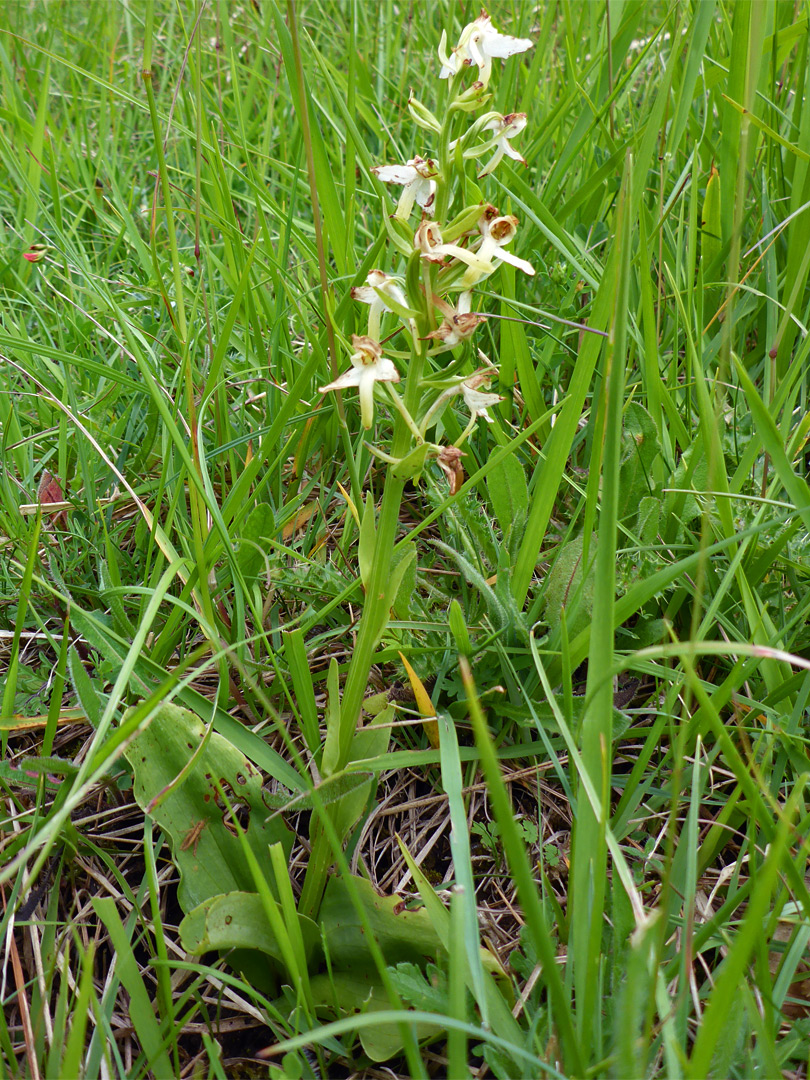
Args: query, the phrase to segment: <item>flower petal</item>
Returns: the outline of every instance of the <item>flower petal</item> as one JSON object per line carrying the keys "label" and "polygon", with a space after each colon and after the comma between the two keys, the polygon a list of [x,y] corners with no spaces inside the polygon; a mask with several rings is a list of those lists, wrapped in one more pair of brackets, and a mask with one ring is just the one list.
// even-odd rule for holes
{"label": "flower petal", "polygon": [[510,252],[500,249],[497,257],[502,260],[532,276],[536,273],[532,265],[526,261],[515,256]]}
{"label": "flower petal", "polygon": [[407,185],[412,183],[420,178],[416,169],[411,165],[403,165],[381,166],[372,168],[371,171],[382,181],[386,183],[393,183],[401,185]]}
{"label": "flower petal", "polygon": [[[376,381],[400,382],[400,377],[399,373],[393,362],[389,358],[382,357],[373,368],[374,369],[373,378]],[[365,369],[370,372],[373,366],[370,366]]]}
{"label": "flower petal", "polygon": [[367,304],[374,304],[378,299],[378,294],[374,288],[367,286],[361,286],[357,287],[352,287],[351,292],[352,299]]}
{"label": "flower petal", "polygon": [[329,391],[349,388],[359,386],[364,368],[352,367],[327,386],[319,387],[319,393],[325,393]]}

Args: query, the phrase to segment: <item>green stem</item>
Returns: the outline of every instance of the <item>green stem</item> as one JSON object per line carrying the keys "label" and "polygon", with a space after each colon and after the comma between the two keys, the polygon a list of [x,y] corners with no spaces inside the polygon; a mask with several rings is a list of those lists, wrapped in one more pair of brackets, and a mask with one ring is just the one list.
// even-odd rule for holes
{"label": "green stem", "polygon": [[[339,751],[335,772],[344,768],[350,758],[352,746],[368,684],[369,675],[377,643],[386,623],[393,598],[387,595],[391,564],[399,520],[399,513],[405,482],[397,479],[389,469],[386,477],[378,524],[371,576],[361,617],[357,637],[342,696],[339,739]],[[298,910],[311,918],[316,916],[325,887],[328,868],[334,860],[334,852],[322,825],[318,821],[313,830],[311,852]],[[410,414],[416,409],[420,394],[420,383],[427,352],[426,343],[422,343],[420,351],[413,355],[407,376],[405,407]],[[397,419],[391,451],[392,457],[401,458],[410,450],[412,435],[404,417],[401,413]]]}
{"label": "green stem", "polygon": [[458,95],[457,91],[465,72],[461,70],[454,75],[450,82],[449,89],[449,98],[441,128],[439,143],[439,164],[440,174],[438,179],[435,217],[438,222],[445,222],[450,202],[451,189],[450,178],[450,152],[449,147],[453,125],[457,112],[452,106]]}

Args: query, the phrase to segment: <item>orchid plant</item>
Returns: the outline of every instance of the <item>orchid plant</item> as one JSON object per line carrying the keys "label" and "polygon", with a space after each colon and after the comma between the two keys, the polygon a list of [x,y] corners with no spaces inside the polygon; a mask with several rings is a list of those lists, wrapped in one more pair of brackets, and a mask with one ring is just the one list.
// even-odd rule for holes
{"label": "orchid plant", "polygon": [[[329,759],[335,770],[346,767],[360,715],[373,655],[396,594],[397,581],[390,571],[404,483],[418,480],[429,463],[435,462],[455,494],[463,483],[462,446],[480,420],[491,422],[488,410],[503,399],[488,387],[498,371],[476,345],[476,332],[487,316],[476,309],[474,289],[508,263],[528,275],[535,273],[531,264],[507,250],[516,237],[519,221],[487,202],[475,181],[489,177],[505,157],[524,162],[513,144],[526,127],[526,114],[486,111],[494,60],[503,60],[532,48],[532,41],[499,33],[485,12],[465,27],[455,48],[448,52],[446,33],[439,44],[440,78],[448,82],[440,119],[413,95],[408,102],[409,115],[425,134],[423,153],[399,164],[383,164],[371,170],[377,179],[400,190],[395,211],[386,221],[390,252],[400,265],[391,271],[372,268],[365,283],[352,289],[352,299],[368,307],[366,334],[351,336],[350,369],[320,389],[322,393],[358,388],[362,427],[372,431],[376,405],[384,401],[396,418],[389,448],[367,443],[368,449],[388,466],[379,518],[374,528],[374,555],[370,574],[364,578],[366,599],[342,699],[338,753]],[[469,421],[453,444],[444,443],[440,421],[446,407],[460,400],[469,412]],[[302,901],[316,907],[320,883],[312,882]]]}
{"label": "orchid plant", "polygon": [[[438,221],[437,209],[445,219],[454,200],[463,192],[462,175],[466,163],[493,153],[477,179],[491,175],[504,157],[526,164],[510,142],[526,128],[526,114],[486,112],[451,139],[470,113],[486,105],[493,58],[507,58],[532,48],[532,41],[498,33],[486,12],[464,28],[456,48],[448,54],[446,33],[439,46],[440,78],[449,80],[449,98],[442,123],[416,98],[409,99],[408,108],[416,123],[437,138],[439,158],[416,156],[399,165],[381,165],[371,170],[379,180],[402,188],[389,230],[395,247],[407,261],[404,281],[375,268],[368,273],[366,285],[351,289],[353,299],[369,306],[367,335],[352,337],[351,369],[322,388],[321,392],[358,387],[363,428],[372,428],[375,383],[386,383],[387,399],[401,415],[417,446],[427,441],[427,432],[438,423],[443,407],[459,393],[472,412],[470,417],[488,419],[487,409],[502,399],[496,394],[483,394],[477,389],[497,372],[493,369],[467,377],[447,376],[454,381],[443,387],[441,378],[425,378],[425,360],[455,349],[462,356],[486,316],[472,311],[472,289],[506,262],[532,276],[533,266],[504,249],[514,240],[520,222],[512,215],[501,215],[495,207],[485,202],[462,207],[450,221]],[[395,363],[381,354],[382,321],[387,313],[400,325],[388,328],[387,339],[406,333],[408,349],[391,352],[400,359],[408,359],[406,378],[416,391],[402,399],[391,384],[402,381]],[[440,459],[442,446],[432,443],[412,479],[417,478],[428,458]],[[477,78],[467,87],[464,80],[473,65],[478,66]],[[373,452],[396,464],[399,460],[371,446]],[[469,426],[456,444],[459,448],[473,428]],[[414,209],[422,216],[414,228]]]}

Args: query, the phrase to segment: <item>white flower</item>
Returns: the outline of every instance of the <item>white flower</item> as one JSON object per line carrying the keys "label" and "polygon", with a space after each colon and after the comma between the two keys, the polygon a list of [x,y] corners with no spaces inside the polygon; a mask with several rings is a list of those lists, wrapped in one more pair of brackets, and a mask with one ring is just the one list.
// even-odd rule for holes
{"label": "white flower", "polygon": [[443,33],[438,53],[442,66],[439,78],[446,78],[457,73],[461,67],[475,63],[479,69],[478,80],[484,88],[488,83],[490,77],[493,57],[504,59],[525,51],[534,46],[532,41],[501,34],[495,29],[488,15],[484,11],[478,18],[463,29],[458,45],[450,55],[446,50],[447,40],[446,33]]}
{"label": "white flower", "polygon": [[434,179],[438,171],[434,161],[417,156],[402,165],[376,167],[371,170],[381,181],[403,186],[403,191],[394,216],[402,220],[408,220],[415,201],[426,213],[432,213],[436,190],[436,183]]}
{"label": "white flower", "polygon": [[526,128],[527,118],[525,113],[512,113],[505,116],[494,116],[485,127],[495,133],[494,137],[477,149],[476,157],[484,153],[494,145],[495,152],[492,158],[478,175],[481,179],[493,171],[505,155],[514,160],[526,165],[525,159],[511,146],[509,140]]}
{"label": "white flower", "polygon": [[[482,178],[491,173],[505,155],[526,165],[525,159],[511,146],[509,140],[526,128],[527,118],[525,113],[514,113],[503,116],[495,111],[479,119],[467,134],[466,139],[482,131],[493,131],[494,135],[478,145],[464,150],[462,156],[466,159],[481,157],[494,148],[496,152],[483,170],[478,174],[478,178]],[[459,140],[454,140],[448,148],[453,151]]]}
{"label": "white flower", "polygon": [[408,303],[403,291],[396,279],[387,275],[379,269],[372,269],[367,276],[367,286],[352,287],[351,292],[352,298],[363,303],[370,305],[368,325],[368,336],[375,340],[379,340],[380,334],[380,319],[383,311],[390,311],[394,310],[385,303],[386,296],[397,305],[404,308],[408,308]]}
{"label": "white flower", "polygon": [[487,207],[479,222],[479,227],[483,240],[476,253],[477,257],[486,267],[485,273],[481,273],[471,263],[462,280],[462,288],[470,288],[485,276],[491,274],[497,267],[495,260],[508,263],[530,275],[534,275],[534,269],[531,264],[503,250],[504,246],[510,243],[516,234],[519,219],[511,215],[493,216],[498,213],[491,207]]}
{"label": "white flower", "polygon": [[373,407],[374,385],[376,381],[399,382],[400,376],[392,361],[382,356],[382,347],[377,341],[368,336],[352,335],[352,344],[356,351],[351,357],[352,368],[328,385],[319,388],[319,392],[357,387],[359,394],[361,410],[361,420],[364,428],[369,429],[373,423]]}
{"label": "white flower", "polygon": [[461,385],[461,392],[465,402],[471,413],[473,420],[480,417],[492,424],[493,420],[489,415],[487,410],[503,400],[502,396],[492,393],[486,393],[479,391],[478,387],[483,385],[487,387],[490,385],[490,377],[486,374],[476,374],[465,380]]}
{"label": "white flower", "polygon": [[471,293],[467,291],[459,296],[457,307],[453,307],[445,301],[434,295],[433,300],[434,306],[440,310],[444,316],[444,321],[436,330],[426,335],[427,339],[434,339],[441,342],[441,351],[454,347],[464,341],[469,340],[480,323],[486,320],[487,316],[470,312]]}

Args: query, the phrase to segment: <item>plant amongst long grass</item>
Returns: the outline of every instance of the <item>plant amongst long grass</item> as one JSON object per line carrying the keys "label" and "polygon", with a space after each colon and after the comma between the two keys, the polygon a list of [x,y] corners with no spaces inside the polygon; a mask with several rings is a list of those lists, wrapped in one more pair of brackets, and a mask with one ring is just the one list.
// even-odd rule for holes
{"label": "plant amongst long grass", "polygon": [[2,1072],[21,1076],[233,1074],[248,1057],[273,1075],[376,1074],[382,1061],[398,1075],[805,1076],[810,1052],[807,1030],[806,733],[808,702],[807,282],[808,22],[790,4],[494,5],[489,15],[448,5],[40,5],[10,6],[0,41],[3,260],[0,270],[0,674],[2,678],[3,891]]}

